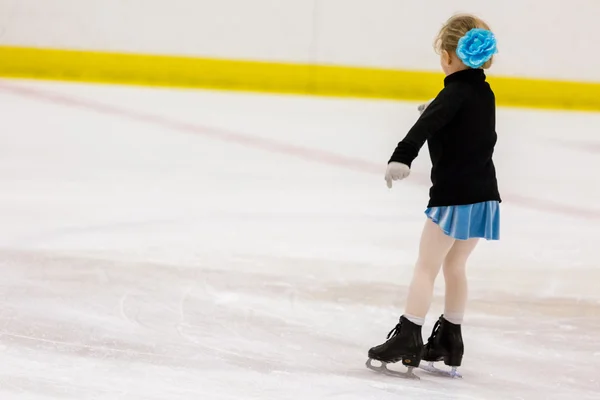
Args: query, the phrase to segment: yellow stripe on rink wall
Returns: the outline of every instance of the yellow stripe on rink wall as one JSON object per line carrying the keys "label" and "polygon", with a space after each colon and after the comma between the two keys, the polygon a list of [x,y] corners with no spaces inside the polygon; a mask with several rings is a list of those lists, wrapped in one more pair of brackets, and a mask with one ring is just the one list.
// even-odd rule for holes
{"label": "yellow stripe on rink wall", "polygon": [[[14,47],[0,46],[0,76],[7,77],[102,83],[191,88],[202,88],[347,97],[407,100],[424,100],[435,96],[442,86],[443,74],[430,72],[352,67],[251,61],[135,54]],[[558,81],[511,77],[489,77],[499,105],[521,107],[600,111],[600,83]]]}

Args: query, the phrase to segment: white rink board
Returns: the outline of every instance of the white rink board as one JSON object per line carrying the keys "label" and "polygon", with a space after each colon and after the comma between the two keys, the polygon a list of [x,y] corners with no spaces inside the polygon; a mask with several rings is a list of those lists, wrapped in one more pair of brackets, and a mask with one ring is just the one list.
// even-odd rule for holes
{"label": "white rink board", "polygon": [[439,71],[439,61],[432,48],[433,40],[443,22],[455,12],[476,13],[488,21],[498,36],[500,53],[492,73],[503,75],[591,81],[600,81],[600,57],[596,51],[597,21],[600,10],[600,2],[593,0],[510,0],[506,1],[446,0],[411,1],[385,0],[218,0],[181,0],[168,2],[159,0],[0,0],[0,44],[8,45],[165,54],[305,63],[314,63]]}

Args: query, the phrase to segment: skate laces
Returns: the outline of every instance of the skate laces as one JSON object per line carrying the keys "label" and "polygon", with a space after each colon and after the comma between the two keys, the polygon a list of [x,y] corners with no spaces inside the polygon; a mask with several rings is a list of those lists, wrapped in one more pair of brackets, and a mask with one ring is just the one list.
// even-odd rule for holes
{"label": "skate laces", "polygon": [[400,332],[401,326],[401,322],[400,322],[388,333],[387,338],[388,339],[390,339],[390,337],[398,335]]}
{"label": "skate laces", "polygon": [[435,324],[431,334],[429,338],[428,337],[428,342],[431,342],[436,336],[439,330],[441,323],[441,317]]}

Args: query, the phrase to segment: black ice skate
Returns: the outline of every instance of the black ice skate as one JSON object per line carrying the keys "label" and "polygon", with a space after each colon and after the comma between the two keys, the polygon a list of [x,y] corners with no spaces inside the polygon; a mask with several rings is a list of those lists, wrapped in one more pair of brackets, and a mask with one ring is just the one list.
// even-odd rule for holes
{"label": "black ice skate", "polygon": [[[419,367],[423,345],[421,330],[421,326],[411,322],[402,315],[399,322],[393,330],[387,336],[388,340],[384,343],[378,346],[371,348],[368,353],[369,358],[366,363],[367,367],[372,370],[406,378],[419,379],[418,376],[413,373],[413,369]],[[403,365],[408,367],[408,371],[405,373],[393,371],[387,369],[387,364],[397,362],[401,360]],[[372,360],[377,360],[383,364],[379,367],[372,366]]]}
{"label": "black ice skate", "polygon": [[[424,346],[422,356],[423,361],[427,361],[428,365],[421,366],[422,369],[439,375],[460,378],[462,377],[457,369],[461,364],[464,351],[461,329],[461,325],[453,324],[444,319],[442,315],[436,323],[426,345]],[[443,361],[445,365],[452,367],[451,371],[442,370],[434,367],[434,362]]]}

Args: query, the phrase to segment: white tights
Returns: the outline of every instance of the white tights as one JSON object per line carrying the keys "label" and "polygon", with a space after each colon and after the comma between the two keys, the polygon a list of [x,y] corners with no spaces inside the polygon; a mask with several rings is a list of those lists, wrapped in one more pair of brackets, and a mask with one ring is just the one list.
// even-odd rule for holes
{"label": "white tights", "polygon": [[435,280],[442,266],[445,280],[445,303],[444,318],[453,323],[462,323],[467,301],[467,292],[466,261],[478,243],[478,239],[456,240],[446,234],[433,222],[428,218],[423,229],[419,249],[419,255],[416,264],[412,281],[409,289],[405,315],[410,319],[423,320],[429,310],[432,300]]}

